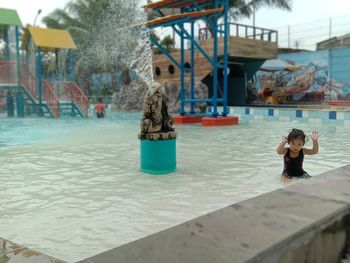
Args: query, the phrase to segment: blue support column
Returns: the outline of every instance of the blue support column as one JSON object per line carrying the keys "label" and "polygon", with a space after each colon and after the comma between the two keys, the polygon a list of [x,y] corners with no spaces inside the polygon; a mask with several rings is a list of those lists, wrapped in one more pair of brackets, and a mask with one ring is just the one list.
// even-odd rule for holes
{"label": "blue support column", "polygon": [[25,115],[25,103],[23,93],[20,91],[18,91],[16,95],[16,107],[17,117],[22,117],[22,119]]}
{"label": "blue support column", "polygon": [[228,113],[227,101],[228,95],[228,47],[229,43],[228,39],[229,31],[228,26],[229,28],[228,21],[228,8],[229,8],[228,4],[228,0],[224,0],[223,2],[224,8],[224,64],[223,91],[223,97],[222,95],[223,103],[223,110],[222,115],[227,117]]}
{"label": "blue support column", "polygon": [[25,49],[26,51],[26,61],[25,59],[27,66],[29,63],[29,43],[33,42],[32,41],[31,35],[29,35],[28,38]]}
{"label": "blue support column", "polygon": [[[218,54],[218,49],[217,24],[218,19],[216,15],[214,18],[213,25],[213,45],[214,43],[213,50],[213,64],[214,62],[213,71],[213,98],[212,96],[213,101],[212,102],[213,106],[212,117],[217,117],[218,115],[217,105],[218,103]],[[218,1],[216,0],[214,8],[216,8],[218,4]]]}
{"label": "blue support column", "polygon": [[[190,115],[195,116],[195,103],[203,101],[195,98],[195,52],[199,52],[213,67],[213,93],[212,97],[206,100],[213,108],[211,113],[201,114],[204,116],[216,117],[220,115],[227,116],[228,112],[227,102],[228,90],[228,35],[228,18],[229,0],[215,0],[206,2],[203,4],[198,4],[198,2],[194,0],[190,0],[193,6],[181,8],[181,13],[183,14],[187,12],[200,11],[204,9],[214,9],[223,6],[223,11],[221,15],[224,15],[224,27],[219,30],[218,27],[218,18],[220,14],[209,14],[202,17],[199,19],[204,19],[210,27],[213,34],[213,54],[210,52],[206,52],[200,44],[195,38],[194,30],[195,22],[199,18],[183,17],[176,20],[165,21],[164,23],[156,24],[148,28],[163,27],[172,27],[179,36],[180,38],[180,61],[174,59],[172,55],[162,49],[159,44],[152,40],[150,41],[158,46],[158,47],[169,60],[180,69],[180,98],[181,102],[180,107],[180,115]],[[190,69],[185,68],[185,53],[184,40],[186,39],[191,41],[190,54]],[[219,65],[218,46],[218,39],[219,33],[224,36],[224,44],[223,57]],[[218,96],[219,81],[218,70],[223,68],[223,92],[220,98]],[[189,94],[187,98],[187,91],[185,85],[185,74],[190,72]],[[186,23],[190,23],[191,29],[189,32],[183,27]],[[218,103],[223,106],[223,112],[219,114],[218,109]],[[190,112],[185,112],[185,104],[190,104]],[[156,8],[161,15],[164,16],[164,13],[160,12],[160,8]]]}
{"label": "blue support column", "polygon": [[70,81],[73,81],[74,79],[74,69],[73,54],[72,49],[69,49],[68,53],[69,57],[69,71]]}
{"label": "blue support column", "polygon": [[[191,72],[190,91],[190,99],[193,100],[195,96],[195,74],[195,53],[193,41],[191,41]],[[191,114],[195,113],[195,102],[191,102],[191,106],[190,111]],[[192,21],[191,24],[191,35],[193,39],[194,37],[194,21]]]}
{"label": "blue support column", "polygon": [[14,98],[12,94],[11,95],[10,91],[7,91],[6,99],[7,115],[9,117],[14,117]]}
{"label": "blue support column", "polygon": [[37,74],[38,76],[38,116],[43,116],[43,112],[42,109],[43,105],[42,104],[43,100],[42,83],[42,60],[41,49],[39,46],[37,50],[38,54],[37,56],[38,70]]}
{"label": "blue support column", "polygon": [[19,30],[17,25],[16,28],[16,55],[17,77],[17,81],[19,88],[21,84],[21,80],[20,65],[20,61],[19,44]]}
{"label": "blue support column", "polygon": [[5,57],[8,62],[10,59],[10,55],[9,40],[8,34],[9,26],[5,26],[4,33],[5,49]]}
{"label": "blue support column", "polygon": [[185,79],[184,73],[185,75],[184,60],[184,37],[183,33],[184,29],[184,25],[182,24],[180,25],[179,25],[181,30],[180,41],[180,47],[181,51],[180,58],[181,71],[180,88],[180,97],[181,101],[180,110],[180,114],[183,115],[185,114],[185,101],[184,103],[185,97]]}
{"label": "blue support column", "polygon": [[208,55],[206,51],[204,51],[202,47],[194,40],[188,32],[184,29],[183,32],[186,37],[191,41],[201,54],[206,58],[209,63],[213,65],[214,68],[214,64],[215,64],[212,58]]}

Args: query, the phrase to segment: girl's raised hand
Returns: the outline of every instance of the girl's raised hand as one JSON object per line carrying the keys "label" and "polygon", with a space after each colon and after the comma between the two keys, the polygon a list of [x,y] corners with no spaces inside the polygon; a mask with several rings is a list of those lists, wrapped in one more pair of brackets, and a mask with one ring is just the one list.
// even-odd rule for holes
{"label": "girl's raised hand", "polygon": [[313,131],[311,137],[311,138],[313,141],[317,141],[320,136],[319,132],[317,131]]}

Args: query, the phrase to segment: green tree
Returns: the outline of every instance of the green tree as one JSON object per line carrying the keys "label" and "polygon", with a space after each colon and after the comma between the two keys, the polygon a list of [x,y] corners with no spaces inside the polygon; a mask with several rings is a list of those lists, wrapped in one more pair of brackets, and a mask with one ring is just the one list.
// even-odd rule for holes
{"label": "green tree", "polygon": [[[292,0],[229,0],[229,15],[231,19],[232,20],[236,20],[240,18],[249,18],[254,12],[255,11],[263,7],[270,8],[277,8],[289,11],[291,10],[291,4]],[[161,15],[155,12],[150,12],[148,15],[148,19],[150,20],[160,16]],[[210,28],[207,23],[207,26],[211,32],[211,28]]]}
{"label": "green tree", "polygon": [[113,93],[114,92],[112,86],[107,84],[106,84],[100,89],[99,94],[100,96],[104,97],[111,96]]}
{"label": "green tree", "polygon": [[[149,33],[149,37],[150,37],[156,41],[159,42],[160,40],[159,36],[156,34],[154,30],[150,30]],[[151,41],[151,47],[154,53],[159,54],[160,52],[160,51]]]}
{"label": "green tree", "polygon": [[172,37],[169,35],[168,35],[164,37],[160,43],[162,47],[169,52],[172,51],[174,45],[174,41]]}
{"label": "green tree", "polygon": [[[291,1],[293,0],[229,0],[229,16],[233,21],[236,20],[240,18],[249,18],[254,12],[260,8],[264,7],[269,8],[277,8],[286,10],[290,11],[291,9]],[[206,20],[206,25],[211,34],[213,34],[212,28],[211,27]],[[209,19],[209,21],[212,20],[213,19]]]}
{"label": "green tree", "polygon": [[[57,9],[42,20],[45,25],[50,28],[65,29],[69,31],[77,45],[78,49],[75,55],[76,59],[77,73],[83,81],[83,87],[86,92],[91,93],[91,88],[90,81],[92,73],[109,72],[113,77],[116,71],[121,71],[124,76],[128,70],[127,64],[131,58],[135,49],[139,44],[141,34],[139,30],[122,30],[120,29],[144,21],[144,17],[139,0],[73,0],[68,2],[64,9]],[[117,82],[114,77],[112,85],[116,88]]]}
{"label": "green tree", "polygon": [[[172,52],[174,50],[173,45],[174,47],[174,42],[173,38],[169,35],[165,36],[161,41],[159,37],[152,29],[149,33],[150,37],[157,41],[162,47],[162,48],[168,52]],[[153,51],[153,53],[157,54],[161,54],[162,53],[159,49],[158,47],[151,43],[151,47]]]}
{"label": "green tree", "polygon": [[[276,8],[283,9],[289,11],[291,10],[291,4],[292,0],[229,0],[229,15],[232,20],[236,20],[240,18],[249,18],[254,12],[260,8],[264,7],[269,8]],[[154,19],[160,16],[160,14],[154,11],[147,14],[147,19],[150,20]],[[211,26],[208,23],[208,21],[205,21],[208,29],[213,34]],[[155,53],[162,53],[157,49],[155,48]],[[212,18],[208,20],[212,22]]]}

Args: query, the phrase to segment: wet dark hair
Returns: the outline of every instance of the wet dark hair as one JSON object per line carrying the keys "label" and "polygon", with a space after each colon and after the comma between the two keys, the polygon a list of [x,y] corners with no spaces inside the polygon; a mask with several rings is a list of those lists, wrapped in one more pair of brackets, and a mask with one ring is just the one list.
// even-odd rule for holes
{"label": "wet dark hair", "polygon": [[98,103],[102,103],[102,98],[98,97],[100,98],[97,99]]}
{"label": "wet dark hair", "polygon": [[290,132],[287,137],[288,143],[289,143],[294,140],[297,139],[301,139],[305,145],[306,139],[305,133],[301,130],[293,128]]}

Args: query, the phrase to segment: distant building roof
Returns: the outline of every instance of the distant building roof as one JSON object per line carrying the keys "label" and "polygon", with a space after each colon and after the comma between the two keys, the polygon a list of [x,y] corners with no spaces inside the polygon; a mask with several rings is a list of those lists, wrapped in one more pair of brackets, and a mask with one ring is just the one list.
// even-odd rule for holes
{"label": "distant building roof", "polygon": [[18,14],[16,10],[10,9],[0,8],[0,25],[9,25],[22,26],[22,24]]}
{"label": "distant building roof", "polygon": [[41,47],[45,51],[50,51],[56,49],[75,49],[77,48],[69,32],[65,30],[51,29],[35,27],[27,27],[25,31],[24,35],[22,39],[21,49],[25,49],[30,38],[31,37],[34,43],[37,47]]}
{"label": "distant building roof", "polygon": [[311,52],[311,51],[306,49],[292,48],[278,48],[278,54],[282,54],[295,53],[307,52]]}
{"label": "distant building roof", "polygon": [[331,48],[346,47],[350,47],[350,33],[348,33],[341,36],[335,37],[330,38],[317,43],[316,46],[316,50],[322,50]]}

